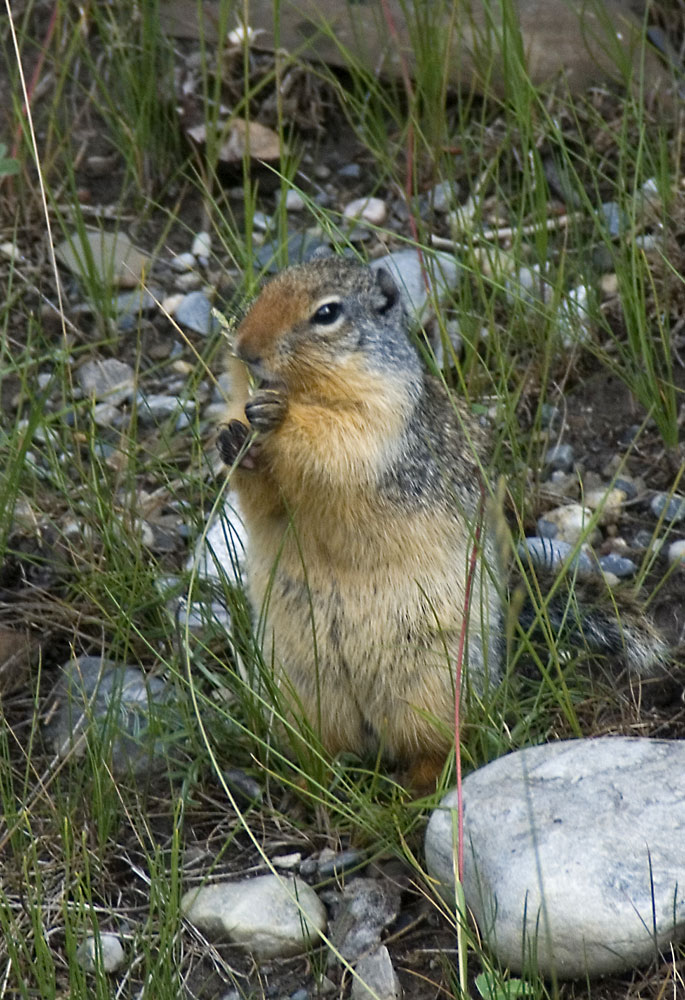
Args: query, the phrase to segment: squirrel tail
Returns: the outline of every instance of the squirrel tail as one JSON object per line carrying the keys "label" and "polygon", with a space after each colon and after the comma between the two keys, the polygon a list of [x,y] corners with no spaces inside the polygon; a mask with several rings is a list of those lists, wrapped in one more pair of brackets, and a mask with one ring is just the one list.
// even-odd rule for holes
{"label": "squirrel tail", "polygon": [[586,604],[572,593],[558,592],[544,604],[544,609],[534,607],[532,600],[526,599],[518,616],[519,624],[527,631],[535,632],[542,622],[567,646],[577,649],[585,648],[592,654],[603,656],[620,663],[636,676],[647,677],[656,675],[666,667],[669,657],[669,646],[657,629],[644,615],[631,608],[618,609],[611,604],[598,605],[591,602]]}

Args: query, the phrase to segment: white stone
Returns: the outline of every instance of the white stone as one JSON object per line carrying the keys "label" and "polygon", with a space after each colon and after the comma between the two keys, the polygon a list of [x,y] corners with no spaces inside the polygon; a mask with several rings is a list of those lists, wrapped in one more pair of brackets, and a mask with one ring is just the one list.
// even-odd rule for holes
{"label": "white stone", "polygon": [[306,883],[296,878],[265,875],[244,881],[207,885],[185,893],[181,901],[181,910],[188,920],[213,939],[228,939],[244,947],[261,960],[300,954],[317,943],[319,934],[326,928],[326,910],[316,894]]}
{"label": "white stone", "polygon": [[95,971],[98,967],[108,973],[113,973],[123,966],[125,959],[124,949],[118,936],[112,933],[101,933],[99,937],[99,949],[97,937],[93,936],[86,938],[79,946],[76,953],[77,960],[86,971]]}
{"label": "white stone", "polygon": [[372,225],[381,225],[387,219],[387,205],[383,200],[376,197],[368,197],[355,199],[347,204],[344,209],[344,213],[345,218],[368,222]]}
{"label": "white stone", "polygon": [[211,519],[205,531],[198,540],[194,553],[188,560],[186,567],[187,571],[194,571],[199,579],[242,586],[245,569],[245,553],[247,542],[247,534],[237,496],[231,492],[226,498],[222,510]]}
{"label": "white stone", "polygon": [[[498,759],[466,777],[463,784],[464,818],[464,894],[483,936],[502,964],[520,972],[523,957],[545,976],[555,972],[565,978],[610,974],[652,962],[656,948],[669,954],[669,944],[685,939],[685,852],[682,845],[685,826],[685,746],[683,742],[620,737],[605,737],[561,742],[528,748]],[[431,817],[426,836],[426,863],[448,901],[454,901],[453,861],[456,791],[451,791]]]}
{"label": "white stone", "polygon": [[591,544],[599,539],[599,534],[596,528],[589,530],[589,526],[592,519],[592,510],[580,504],[572,503],[554,509],[543,514],[541,520],[556,527],[556,534],[546,536],[575,545],[581,538],[584,543]]}
{"label": "white stone", "polygon": [[193,270],[196,265],[196,260],[194,254],[190,252],[185,252],[177,255],[171,259],[171,266],[174,271],[181,274]]}
{"label": "white stone", "polygon": [[352,978],[351,1000],[401,1000],[403,991],[386,946],[382,944],[377,950],[359,960],[355,967],[356,975]]}
{"label": "white stone", "polygon": [[685,540],[681,539],[673,542],[669,545],[667,552],[668,561],[672,564],[676,563],[685,566]]}
{"label": "white stone", "polygon": [[296,190],[292,189],[288,189],[285,195],[285,207],[287,212],[300,212],[304,210],[306,206],[306,202],[303,196]]}
{"label": "white stone", "polygon": [[617,488],[607,489],[598,488],[587,491],[584,495],[584,505],[594,511],[602,509],[599,520],[601,524],[611,523],[616,521],[627,498],[627,494],[622,490]]}
{"label": "white stone", "polygon": [[205,261],[210,256],[212,248],[212,240],[210,232],[202,231],[195,236],[192,245],[192,253],[195,257]]}

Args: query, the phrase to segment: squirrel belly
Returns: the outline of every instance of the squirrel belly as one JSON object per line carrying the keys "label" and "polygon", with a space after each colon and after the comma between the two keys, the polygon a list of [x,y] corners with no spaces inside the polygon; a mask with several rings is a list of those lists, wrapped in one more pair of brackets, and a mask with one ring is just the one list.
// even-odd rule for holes
{"label": "squirrel belly", "polygon": [[[464,688],[479,694],[500,675],[502,630],[496,552],[487,523],[482,466],[487,454],[487,437],[468,412],[450,399],[440,381],[426,374],[408,337],[408,324],[398,291],[388,275],[329,258],[287,270],[267,285],[237,331],[236,350],[260,385],[251,397],[244,381],[232,400],[231,416],[257,431],[254,459],[235,466],[233,483],[240,497],[248,534],[248,592],[255,614],[261,619],[264,662],[272,663],[293,719],[305,717],[328,752],[380,753],[419,774],[419,784],[433,781],[454,742],[455,674],[462,644]],[[228,443],[227,462],[235,458]]]}

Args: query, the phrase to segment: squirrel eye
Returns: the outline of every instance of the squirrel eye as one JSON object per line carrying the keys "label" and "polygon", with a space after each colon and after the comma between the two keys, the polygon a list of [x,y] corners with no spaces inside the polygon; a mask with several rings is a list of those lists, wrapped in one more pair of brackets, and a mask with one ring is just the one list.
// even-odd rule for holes
{"label": "squirrel eye", "polygon": [[323,304],[317,309],[311,318],[310,322],[322,325],[331,325],[339,318],[342,312],[342,304],[338,301],[332,301]]}

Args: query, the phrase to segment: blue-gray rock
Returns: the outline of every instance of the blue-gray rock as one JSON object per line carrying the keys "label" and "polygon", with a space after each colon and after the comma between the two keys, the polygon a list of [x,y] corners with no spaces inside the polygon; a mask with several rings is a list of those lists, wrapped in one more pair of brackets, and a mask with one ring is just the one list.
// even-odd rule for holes
{"label": "blue-gray rock", "polygon": [[197,333],[205,336],[215,333],[219,328],[218,321],[211,315],[212,305],[204,292],[199,291],[192,291],[185,295],[175,310],[174,317],[178,324]]}
{"label": "blue-gray rock", "polygon": [[51,695],[57,707],[45,734],[59,756],[84,753],[86,740],[94,738],[102,750],[109,751],[113,773],[118,776],[133,774],[140,777],[153,776],[160,772],[160,764],[173,758],[173,743],[168,734],[180,726],[172,703],[173,691],[160,677],[146,675],[136,667],[119,665],[98,656],[80,656],[69,661],[62,667],[62,674]]}
{"label": "blue-gray rock", "polygon": [[655,495],[652,499],[650,505],[653,514],[658,518],[663,517],[666,522],[679,522],[685,519],[685,498],[675,494],[670,496],[662,493]]}
{"label": "blue-gray rock", "polygon": [[301,263],[309,260],[314,253],[325,245],[321,239],[303,231],[290,233],[285,242],[275,237],[267,240],[255,253],[255,259],[260,267],[269,273],[274,273],[280,270],[283,266]]}
{"label": "blue-gray rock", "polygon": [[242,587],[244,579],[247,536],[237,496],[231,493],[225,499],[223,507],[210,521],[197,543],[194,554],[188,560],[186,569],[195,573],[200,580],[204,580],[222,585],[227,583]]}
{"label": "blue-gray rock", "polygon": [[552,470],[571,471],[574,461],[574,453],[571,445],[564,443],[554,445],[547,450],[544,457],[543,463],[546,468]]}
{"label": "blue-gray rock", "polygon": [[595,574],[597,570],[597,564],[594,558],[582,549],[572,556],[575,547],[566,541],[534,536],[528,536],[518,546],[518,553],[525,565],[529,558],[534,565],[548,572],[558,572],[565,563],[568,569],[584,575]]}
{"label": "blue-gray rock", "polygon": [[626,578],[634,575],[637,571],[637,564],[629,558],[614,553],[610,553],[599,558],[599,564],[602,571],[606,573],[610,573],[619,578]]}
{"label": "blue-gray rock", "polygon": [[78,947],[76,953],[77,962],[86,970],[90,972],[99,969],[108,973],[113,973],[123,966],[125,959],[125,953],[120,938],[114,933],[101,933],[96,937],[91,935],[84,939]]}
{"label": "blue-gray rock", "polygon": [[[177,416],[176,429],[179,430],[186,426],[197,408],[195,401],[190,399],[182,399],[177,396],[165,394],[145,393],[139,393],[137,397],[137,416],[139,424],[143,426],[155,426],[174,416]],[[179,420],[182,416],[183,419],[179,426]]]}
{"label": "blue-gray rock", "polygon": [[[641,738],[607,737],[556,743],[528,748],[498,759],[466,777],[463,783],[464,821],[464,890],[466,903],[478,922],[481,934],[502,965],[517,971],[530,967],[547,976],[570,978],[619,973],[670,955],[669,946],[685,939],[685,852],[682,845],[685,826],[685,742]],[[429,873],[439,882],[445,898],[454,905],[453,854],[455,791],[449,793],[431,817],[426,834],[426,859]]]}

